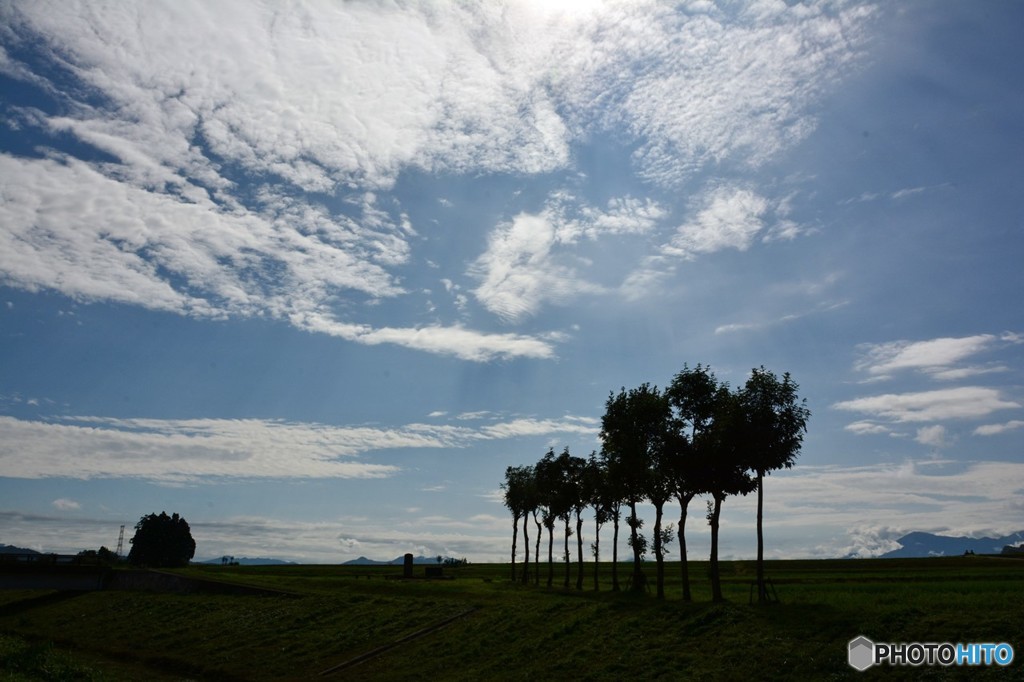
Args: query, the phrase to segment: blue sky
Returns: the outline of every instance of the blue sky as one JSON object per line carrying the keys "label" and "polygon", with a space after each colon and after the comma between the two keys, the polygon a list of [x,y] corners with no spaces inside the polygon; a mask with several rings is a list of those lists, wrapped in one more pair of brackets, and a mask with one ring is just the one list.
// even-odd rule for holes
{"label": "blue sky", "polygon": [[[875,555],[910,530],[979,535],[1024,529],[1024,307],[1024,211],[1024,82],[1020,3],[684,2],[333,3],[9,3],[0,9],[0,542],[59,552],[116,545],[118,528],[154,511],[178,512],[190,521],[201,559],[226,554],[324,562],[416,552],[498,562],[508,557],[510,522],[497,490],[506,466],[536,462],[550,446],[585,456],[598,447],[599,420],[609,391],[647,381],[664,386],[684,364],[709,363],[721,379],[741,384],[754,365],[792,373],[813,413],[797,467],[770,477],[765,491],[768,555],[780,557]],[[725,503],[721,553],[740,558],[754,555],[754,499]],[[688,526],[692,557],[706,554],[709,536],[697,501]]]}

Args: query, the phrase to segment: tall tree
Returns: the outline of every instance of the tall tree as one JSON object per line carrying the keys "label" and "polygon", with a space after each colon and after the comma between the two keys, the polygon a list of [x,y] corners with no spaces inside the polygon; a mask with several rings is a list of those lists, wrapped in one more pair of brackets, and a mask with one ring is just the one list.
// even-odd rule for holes
{"label": "tall tree", "polygon": [[674,414],[673,428],[675,432],[670,448],[674,465],[674,493],[680,505],[680,517],[677,531],[681,557],[680,562],[681,577],[684,601],[692,601],[688,572],[688,562],[685,533],[689,504],[701,490],[699,468],[695,465],[703,455],[695,452],[695,444],[703,441],[703,435],[712,422],[719,388],[719,384],[711,368],[700,364],[691,369],[685,363],[683,368],[673,379],[666,392]]}
{"label": "tall tree", "polygon": [[549,449],[542,459],[538,461],[534,468],[538,499],[542,512],[542,522],[548,533],[548,565],[547,586],[551,587],[553,583],[553,577],[554,565],[553,561],[554,525],[562,513],[561,507],[562,503],[560,487],[561,483],[561,477],[553,449]]}
{"label": "tall tree", "polygon": [[721,384],[716,392],[711,422],[698,436],[694,445],[696,463],[695,471],[699,472],[699,480],[695,482],[701,492],[712,495],[713,503],[709,502],[707,517],[711,530],[710,573],[713,601],[723,601],[718,560],[718,544],[721,506],[728,495],[746,495],[756,487],[756,482],[747,474],[748,468],[741,455],[739,427],[742,423],[742,413],[738,398],[725,384]]}
{"label": "tall tree", "polygon": [[599,591],[600,537],[600,531],[602,527],[610,518],[610,506],[607,477],[603,464],[594,450],[590,455],[585,468],[586,491],[589,503],[594,511],[594,541],[591,545],[592,552],[594,559],[594,590]]}
{"label": "tall tree", "polygon": [[[554,477],[552,482],[553,502],[558,518],[562,520],[564,525],[564,544],[563,555],[565,568],[564,579],[564,586],[567,590],[570,586],[571,566],[571,556],[569,548],[569,539],[575,534],[577,538],[577,582],[578,588],[582,589],[582,552],[582,511],[587,505],[583,477],[586,460],[572,456],[567,446],[554,460],[552,471]],[[575,532],[571,526],[575,519]]]}
{"label": "tall tree", "polygon": [[632,589],[639,592],[645,590],[645,578],[642,568],[642,556],[645,543],[639,532],[643,522],[637,515],[636,506],[649,495],[652,464],[663,443],[667,402],[658,388],[646,383],[628,391],[624,387],[618,395],[610,393],[602,420],[601,436],[603,443],[602,450],[608,454],[609,473],[622,487],[623,499],[630,509],[630,515],[627,519],[630,529],[630,545],[634,554],[632,581]]}
{"label": "tall tree", "polygon": [[573,506],[573,494],[571,476],[571,457],[567,446],[560,455],[556,458],[555,463],[557,475],[556,492],[556,506],[558,513],[558,517],[563,523],[563,552],[564,574],[563,588],[568,589],[570,582],[570,562],[569,539],[573,532],[571,526]]}
{"label": "tall tree", "polygon": [[664,564],[667,551],[666,544],[671,541],[671,523],[668,527],[669,532],[664,532],[663,521],[664,506],[673,495],[676,488],[676,467],[677,436],[671,429],[671,414],[667,397],[663,397],[662,403],[661,432],[655,434],[657,444],[652,450],[646,490],[648,498],[655,509],[655,520],[652,539],[656,565],[656,597],[664,600]]}
{"label": "tall tree", "polygon": [[[529,581],[530,565],[530,551],[529,524],[531,516],[536,520],[536,511],[539,504],[535,471],[532,466],[527,466],[523,476],[523,514],[522,518],[524,546],[524,558],[521,582],[526,585]],[[539,544],[540,525],[538,522],[538,542]]]}
{"label": "tall tree", "polygon": [[567,466],[569,489],[569,498],[575,518],[575,534],[577,541],[577,555],[576,590],[582,590],[584,582],[584,556],[583,521],[582,512],[589,506],[591,495],[588,486],[590,482],[587,473],[587,460],[580,457],[570,456]]}
{"label": "tall tree", "polygon": [[511,553],[511,581],[516,582],[516,570],[517,544],[519,520],[525,515],[526,491],[527,480],[531,475],[530,467],[522,466],[508,466],[505,472],[505,479],[501,486],[504,504],[513,515],[513,533]]}
{"label": "tall tree", "polygon": [[764,549],[763,532],[763,484],[765,475],[782,468],[791,468],[800,450],[810,413],[805,400],[798,398],[798,386],[787,371],[780,382],[775,374],[761,366],[754,369],[738,396],[743,416],[742,443],[747,465],[756,475],[757,500],[757,584],[759,603],[765,603],[768,597],[765,585],[763,558]]}
{"label": "tall tree", "polygon": [[624,498],[623,490],[619,480],[612,475],[615,465],[613,461],[615,457],[603,446],[599,456],[601,471],[601,494],[607,518],[613,525],[612,556],[611,567],[612,589],[615,593],[621,590],[618,578],[618,549],[622,502]]}

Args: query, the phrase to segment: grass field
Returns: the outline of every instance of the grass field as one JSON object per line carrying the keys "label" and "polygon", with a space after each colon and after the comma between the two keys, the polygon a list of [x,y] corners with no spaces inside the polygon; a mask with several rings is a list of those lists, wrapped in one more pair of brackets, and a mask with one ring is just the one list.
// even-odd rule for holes
{"label": "grass field", "polygon": [[[753,562],[722,562],[726,603],[711,604],[706,562],[690,562],[694,602],[682,603],[677,564],[668,564],[667,598],[610,592],[610,565],[601,565],[601,590],[594,593],[589,564],[585,590],[562,589],[562,566],[556,566],[554,589],[511,583],[508,565],[473,565],[445,571],[457,579],[442,581],[384,579],[401,573],[401,567],[279,566],[267,567],[191,567],[184,574],[265,587],[290,593],[286,595],[244,596],[126,592],[57,593],[0,591],[0,679],[166,679],[309,679],[334,669],[322,679],[608,680],[629,679],[874,679],[882,676],[921,679],[1024,679],[1024,560],[981,556],[908,560],[771,561],[766,568],[781,601],[762,607],[748,605]],[[862,634],[877,642],[1008,642],[1017,655],[1009,668],[873,668],[861,674],[847,665],[847,642]],[[412,638],[406,637],[452,619],[447,625]]]}

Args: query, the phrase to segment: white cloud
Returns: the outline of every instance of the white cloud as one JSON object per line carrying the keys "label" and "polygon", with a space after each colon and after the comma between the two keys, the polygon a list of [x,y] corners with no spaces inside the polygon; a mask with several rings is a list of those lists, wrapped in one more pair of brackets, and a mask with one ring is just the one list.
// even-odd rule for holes
{"label": "white cloud", "polygon": [[[351,324],[334,320],[328,315],[312,312],[290,316],[292,323],[298,327],[369,345],[392,344],[433,353],[451,355],[465,360],[486,361],[498,358],[528,357],[544,359],[554,357],[554,347],[546,340],[530,336],[507,333],[500,334],[479,332],[459,326],[430,326],[410,328],[374,328],[368,325]],[[548,335],[553,341],[558,338]]]}
{"label": "white cloud", "polygon": [[862,357],[854,364],[857,370],[867,372],[872,378],[889,378],[893,373],[905,370],[916,370],[924,372],[936,379],[949,380],[961,379],[981,374],[1006,371],[1006,366],[1000,364],[983,367],[957,367],[958,363],[972,356],[995,349],[1008,340],[990,334],[955,338],[947,337],[915,342],[903,340],[877,344],[865,344],[860,347]]}
{"label": "white cloud", "polygon": [[81,508],[81,505],[77,501],[65,498],[61,498],[53,500],[52,505],[57,509],[62,511],[77,510]]}
{"label": "white cloud", "polygon": [[716,335],[733,333],[760,329],[766,326],[766,323],[729,323],[731,324],[721,325],[715,328],[714,333]]}
{"label": "white cloud", "polygon": [[[729,184],[715,183],[699,192],[688,206],[689,219],[677,227],[670,239],[658,247],[656,254],[648,257],[623,282],[619,291],[629,300],[637,300],[657,291],[666,279],[675,272],[677,261],[693,261],[699,257],[727,250],[746,251],[757,242],[768,242],[792,239],[809,231],[786,218],[792,197],[786,197],[781,200],[770,200],[746,187]],[[720,326],[718,333],[742,330],[756,325],[737,324]]]}
{"label": "white cloud", "polygon": [[619,287],[619,291],[625,300],[632,302],[641,300],[647,297],[653,292],[662,291],[666,282],[674,272],[673,266],[666,264],[666,259],[656,256],[646,258],[641,266],[633,271],[627,276]]}
{"label": "white cloud", "polygon": [[[451,170],[481,169],[540,173],[562,166],[568,158],[567,131],[548,92],[539,87],[554,40],[574,30],[563,22],[544,21],[515,6],[502,11],[477,6],[429,5],[402,8],[373,5],[325,6],[305,1],[285,12],[271,3],[225,2],[216,6],[186,2],[163,7],[105,6],[74,8],[41,2],[8,10],[4,19],[26,40],[33,36],[73,62],[77,76],[113,101],[112,111],[83,109],[63,123],[82,137],[116,155],[133,169],[153,169],[165,177],[181,167],[216,178],[219,173],[207,156],[217,155],[258,174],[273,174],[305,190],[326,191],[343,181],[386,188],[404,166]],[[231,36],[223,35],[224,25],[232,25]]]}
{"label": "white cloud", "polygon": [[626,126],[641,143],[633,158],[642,175],[664,186],[678,186],[700,168],[733,163],[756,168],[781,150],[806,137],[815,127],[807,106],[838,80],[864,40],[863,26],[874,10],[867,6],[834,7],[775,4],[771,12],[753,12],[746,8],[692,7],[676,11],[668,5],[653,3],[625,3],[598,14],[581,34],[589,38],[586,43],[570,42],[558,61],[558,81],[578,118],[586,122],[596,108],[599,112],[594,128]]}
{"label": "white cloud", "polygon": [[[605,208],[601,209],[585,204],[576,207],[577,215],[569,214],[566,206],[559,206],[556,202],[549,208],[556,217],[559,242],[572,243],[581,237],[595,239],[606,235],[639,234],[648,233],[669,214],[666,208],[650,199],[641,200],[630,196],[610,198]],[[569,203],[574,200],[572,196],[556,194],[555,198]]]}
{"label": "white cloud", "polygon": [[359,455],[380,450],[419,448],[464,448],[481,441],[556,434],[598,434],[597,426],[592,419],[568,416],[558,419],[522,418],[473,428],[446,425],[414,424],[393,427],[343,426],[263,420],[177,420],[68,417],[56,422],[23,420],[0,416],[0,476],[15,478],[67,477],[72,478],[129,477],[171,482],[193,481],[211,478],[381,478],[396,474],[397,467],[358,460]]}
{"label": "white cloud", "polygon": [[912,188],[907,188],[896,191],[892,195],[892,199],[897,200],[901,199],[921,193],[927,190],[927,187],[916,187]]}
{"label": "white cloud", "polygon": [[491,418],[492,416],[496,417],[495,414],[488,410],[481,410],[477,411],[471,411],[463,412],[453,417],[458,420],[477,420]]}
{"label": "white cloud", "polygon": [[851,423],[846,425],[844,429],[857,435],[878,434],[887,434],[891,432],[889,428],[883,425],[873,422],[864,420]]}
{"label": "white cloud", "polygon": [[590,418],[574,417],[566,417],[561,419],[540,419],[523,418],[503,423],[487,425],[480,427],[480,432],[483,437],[497,439],[501,439],[525,436],[539,436],[556,433],[567,433],[597,436],[600,430],[595,420]]}
{"label": "white cloud", "polygon": [[[0,173],[7,177],[0,209],[0,274],[4,282],[32,289],[57,286],[66,295],[88,299],[113,300],[191,315],[210,316],[268,314],[290,320],[295,326],[366,344],[391,343],[424,351],[480,361],[500,357],[553,357],[551,343],[525,336],[481,333],[460,327],[379,328],[336,321],[327,310],[333,297],[347,289],[375,297],[392,297],[404,292],[382,266],[403,262],[407,249],[386,218],[374,208],[372,198],[361,200],[363,223],[332,219],[316,207],[281,198],[274,199],[263,214],[218,209],[209,202],[199,205],[117,183],[78,160],[26,160],[0,154]],[[183,280],[184,286],[172,287],[165,272]]]}
{"label": "white cloud", "polygon": [[[1024,463],[991,461],[960,463],[941,460],[909,460],[901,463],[879,463],[860,466],[798,466],[768,480],[764,501],[766,519],[770,519],[773,535],[793,535],[792,543],[802,549],[797,553],[789,551],[788,556],[841,556],[849,554],[871,556],[896,548],[892,541],[910,531],[941,532],[951,535],[1003,534],[1020,531],[1019,516],[1012,515],[1008,501],[1018,498]],[[729,501],[732,512],[744,516],[755,514],[756,495]],[[808,545],[810,537],[830,536],[823,547],[817,550]]]}
{"label": "white cloud", "polygon": [[4,444],[0,448],[0,476],[23,478],[63,477],[85,479],[100,477],[133,477],[173,482],[193,480],[203,477],[282,478],[290,477],[369,478],[389,476],[397,471],[394,467],[357,461],[351,458],[362,451],[391,447],[440,447],[442,442],[432,434],[414,431],[392,431],[368,428],[334,428],[321,425],[247,420],[118,420],[95,418],[72,418],[60,423],[21,420],[0,416],[0,432]]}
{"label": "white cloud", "polygon": [[1020,408],[1020,404],[1003,398],[998,390],[984,387],[968,386],[955,388],[903,394],[887,394],[837,402],[831,407],[841,410],[859,412],[879,418],[889,419],[896,422],[925,422],[956,418],[979,418],[1003,409]]}
{"label": "white cloud", "polygon": [[915,439],[918,443],[938,448],[946,447],[948,445],[946,428],[941,425],[933,425],[919,428]]}
{"label": "white cloud", "polygon": [[[349,289],[376,297],[397,295],[403,291],[377,261],[390,264],[404,259],[405,248],[386,226],[378,233],[343,219],[333,220],[314,205],[301,205],[282,199],[260,215],[243,209],[226,211],[208,200],[196,203],[141,189],[110,179],[79,160],[22,159],[0,153],[0,172],[6,179],[0,211],[0,272],[7,282],[29,288],[53,287],[72,297],[120,301],[152,308],[199,315],[270,313],[280,315],[294,309],[321,305],[332,295]],[[164,272],[184,282],[174,287]]]}
{"label": "white cloud", "polygon": [[628,196],[611,199],[603,210],[585,204],[572,206],[573,197],[564,192],[554,192],[540,214],[520,213],[511,220],[498,226],[491,234],[487,250],[471,265],[470,274],[482,282],[473,293],[486,308],[507,322],[514,322],[534,314],[545,304],[564,304],[578,295],[603,293],[606,289],[588,279],[578,271],[590,264],[575,255],[575,247],[581,239],[593,240],[609,235],[648,233],[666,214],[665,209],[651,201],[641,201]]}
{"label": "white cloud", "polygon": [[846,302],[823,301],[810,310],[782,315],[774,319],[767,319],[758,322],[740,323],[732,323],[716,327],[714,331],[716,335],[757,330],[775,326],[799,320],[811,315],[832,311],[845,306]]}
{"label": "white cloud", "polygon": [[1000,424],[993,424],[983,425],[976,428],[973,433],[976,435],[987,436],[996,435],[1021,428],[1024,428],[1024,420],[1013,420]]}
{"label": "white cloud", "polygon": [[506,321],[516,321],[537,312],[542,304],[564,302],[580,291],[597,290],[595,286],[582,281],[571,267],[559,265],[552,256],[552,250],[557,245],[554,226],[545,215],[518,214],[510,223],[498,228],[492,235],[486,252],[476,262],[470,272],[481,279],[481,284],[474,292],[477,298],[486,308]]}
{"label": "white cloud", "polygon": [[[109,157],[85,162],[4,159],[6,255],[0,267],[3,283],[28,289],[53,288],[71,296],[128,303],[193,315],[257,315],[326,314],[328,301],[368,302],[405,293],[392,269],[409,261],[415,231],[406,213],[388,214],[368,198],[350,215],[326,208],[303,193],[331,194],[344,200],[390,190],[402,171],[539,174],[569,167],[571,145],[613,127],[638,149],[633,161],[646,179],[671,186],[697,169],[733,160],[755,167],[814,128],[808,105],[843,72],[862,42],[870,8],[780,8],[770,12],[670,8],[656,3],[596,4],[587,11],[561,12],[530,4],[325,5],[301,1],[285,12],[271,2],[178,3],[158,6],[66,4],[43,1],[2,7],[0,69],[61,99],[62,115],[18,108],[16,124],[70,136]],[[504,319],[518,320],[544,305],[606,290],[580,275],[580,264],[565,248],[581,238],[647,232],[666,212],[648,199],[620,197],[600,209],[578,206],[576,212],[536,220],[554,233],[524,245],[513,232],[538,228],[526,214],[499,229],[478,265],[480,301]],[[682,231],[677,249],[690,253],[722,245],[742,249],[760,216],[756,197],[747,197],[747,219],[729,233],[708,227],[712,212]],[[496,354],[443,348],[451,334],[398,329],[339,335],[361,343],[389,337],[408,347],[481,359]],[[800,228],[782,219],[765,238],[791,238]],[[57,85],[30,65],[47,64],[73,83]],[[540,287],[531,285],[542,265],[550,266]],[[80,233],[69,230],[71,216],[83,224]],[[31,51],[34,61],[18,62],[21,51]]]}
{"label": "white cloud", "polygon": [[669,244],[662,248],[663,254],[691,260],[700,254],[712,253],[726,249],[746,250],[763,227],[762,218],[768,208],[767,200],[746,189],[726,187],[714,190],[705,198],[706,206],[697,213],[692,222],[680,226]]}

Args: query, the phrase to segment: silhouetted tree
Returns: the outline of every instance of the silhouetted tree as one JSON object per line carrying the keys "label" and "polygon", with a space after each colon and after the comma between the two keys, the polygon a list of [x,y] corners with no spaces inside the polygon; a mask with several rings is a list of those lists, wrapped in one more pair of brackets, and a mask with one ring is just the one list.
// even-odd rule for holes
{"label": "silhouetted tree", "polygon": [[519,521],[526,513],[526,502],[528,479],[531,475],[530,467],[518,466],[508,466],[505,472],[505,479],[501,486],[504,504],[509,509],[513,516],[513,529],[511,573],[511,579],[515,583],[516,575],[517,542]]}
{"label": "silhouetted tree", "polygon": [[154,513],[141,517],[135,528],[135,535],[131,540],[132,548],[127,559],[132,565],[154,567],[186,567],[195,554],[195,542],[192,537],[188,523],[175,512],[171,517],[162,511],[159,515]]}
{"label": "silhouetted tree", "polygon": [[763,486],[764,476],[774,470],[792,467],[801,447],[810,412],[806,405],[806,400],[800,400],[797,394],[798,386],[787,371],[781,380],[762,366],[754,369],[738,396],[743,416],[742,445],[747,465],[756,474],[757,502],[757,583],[759,604],[767,601],[763,562]]}
{"label": "silhouetted tree", "polygon": [[680,517],[677,531],[680,548],[681,577],[684,602],[692,599],[688,574],[688,560],[685,536],[688,507],[693,498],[701,492],[699,461],[703,455],[694,452],[695,445],[712,422],[719,385],[711,368],[698,364],[693,370],[685,364],[683,368],[673,379],[666,392],[674,412],[676,437],[672,441],[672,457],[674,473],[674,493],[680,505]]}
{"label": "silhouetted tree", "polygon": [[551,587],[553,583],[553,534],[555,522],[562,515],[560,491],[560,474],[553,449],[549,449],[542,459],[538,461],[534,468],[537,487],[538,500],[542,513],[542,522],[548,533],[548,567],[547,586]]}
{"label": "silhouetted tree", "polygon": [[[536,512],[538,505],[538,494],[534,467],[527,467],[522,480],[523,488],[523,503],[524,507],[523,520],[523,530],[525,553],[521,581],[526,585],[529,580],[530,547],[529,542],[529,523],[531,516],[536,520]],[[537,541],[539,546],[540,525],[538,522],[538,536]]]}
{"label": "silhouetted tree", "polygon": [[[586,461],[581,458],[571,456],[567,446],[559,455],[552,460],[547,471],[549,475],[549,492],[556,516],[564,522],[564,538],[563,557],[565,570],[563,587],[568,588],[570,584],[571,558],[569,547],[569,539],[573,536],[574,532],[571,526],[574,513],[576,517],[576,533],[581,535],[582,522],[580,515],[585,504],[581,496],[582,472]],[[578,554],[582,556],[582,545],[578,546]],[[552,450],[549,454],[554,455]]]}
{"label": "silhouetted tree", "polygon": [[108,566],[113,566],[119,563],[119,557],[105,546],[101,546],[98,550],[84,550],[79,552],[76,556],[78,562],[83,563],[96,564]]}
{"label": "silhouetted tree", "polygon": [[646,383],[628,391],[623,387],[618,395],[610,393],[602,421],[601,437],[609,466],[609,475],[622,486],[623,499],[630,509],[630,514],[627,518],[631,533],[629,542],[634,556],[632,588],[635,592],[645,590],[645,577],[642,570],[642,552],[647,542],[638,534],[643,522],[637,517],[636,507],[649,493],[650,470],[655,457],[662,445],[662,436],[665,430],[665,412],[667,403],[658,389]]}
{"label": "silhouetted tree", "polygon": [[97,558],[100,563],[113,566],[120,563],[120,558],[115,552],[110,550],[105,546],[101,546],[97,552]]}
{"label": "silhouetted tree", "polygon": [[647,398],[645,418],[649,420],[649,465],[645,486],[646,497],[655,508],[655,518],[652,536],[652,544],[656,565],[656,595],[658,599],[664,599],[664,557],[667,552],[665,539],[670,536],[663,531],[663,512],[665,503],[671,498],[675,490],[676,478],[675,472],[678,432],[673,429],[673,421],[669,402],[666,394],[656,394],[657,389],[653,389],[655,393]]}
{"label": "silhouetted tree", "polygon": [[595,539],[591,546],[594,562],[594,590],[599,591],[600,533],[601,528],[611,517],[607,476],[602,462],[598,457],[596,452],[592,452],[586,464],[584,472],[585,484],[584,488],[589,504],[594,509]]}
{"label": "silhouetted tree", "polygon": [[723,601],[718,562],[718,542],[721,507],[727,495],[746,495],[756,487],[756,482],[747,474],[747,466],[741,455],[740,444],[740,429],[743,418],[742,410],[737,396],[731,392],[726,384],[721,384],[716,392],[710,424],[698,436],[694,444],[695,468],[700,477],[698,484],[701,492],[710,494],[714,501],[708,503],[707,519],[711,528],[710,574],[713,601]]}
{"label": "silhouetted tree", "polygon": [[620,584],[618,578],[618,565],[617,554],[619,535],[619,526],[621,518],[621,509],[624,496],[621,484],[611,473],[614,467],[613,461],[614,457],[603,446],[599,456],[601,468],[601,489],[600,493],[606,512],[607,519],[613,523],[612,562],[612,590],[616,592],[620,591]]}
{"label": "silhouetted tree", "polygon": [[564,454],[567,458],[564,464],[567,499],[575,516],[575,536],[577,540],[577,561],[576,590],[582,590],[584,581],[583,519],[582,514],[589,504],[591,494],[588,488],[590,482],[587,475],[587,460],[583,458],[569,455],[569,451],[566,447]]}
{"label": "silhouetted tree", "polygon": [[664,505],[670,498],[673,492],[672,481],[667,471],[656,463],[651,472],[651,478],[649,482],[649,492],[648,497],[655,509],[655,520],[652,538],[656,564],[656,595],[658,599],[664,599],[664,557],[667,552],[665,545],[667,536],[663,531],[662,522]]}

